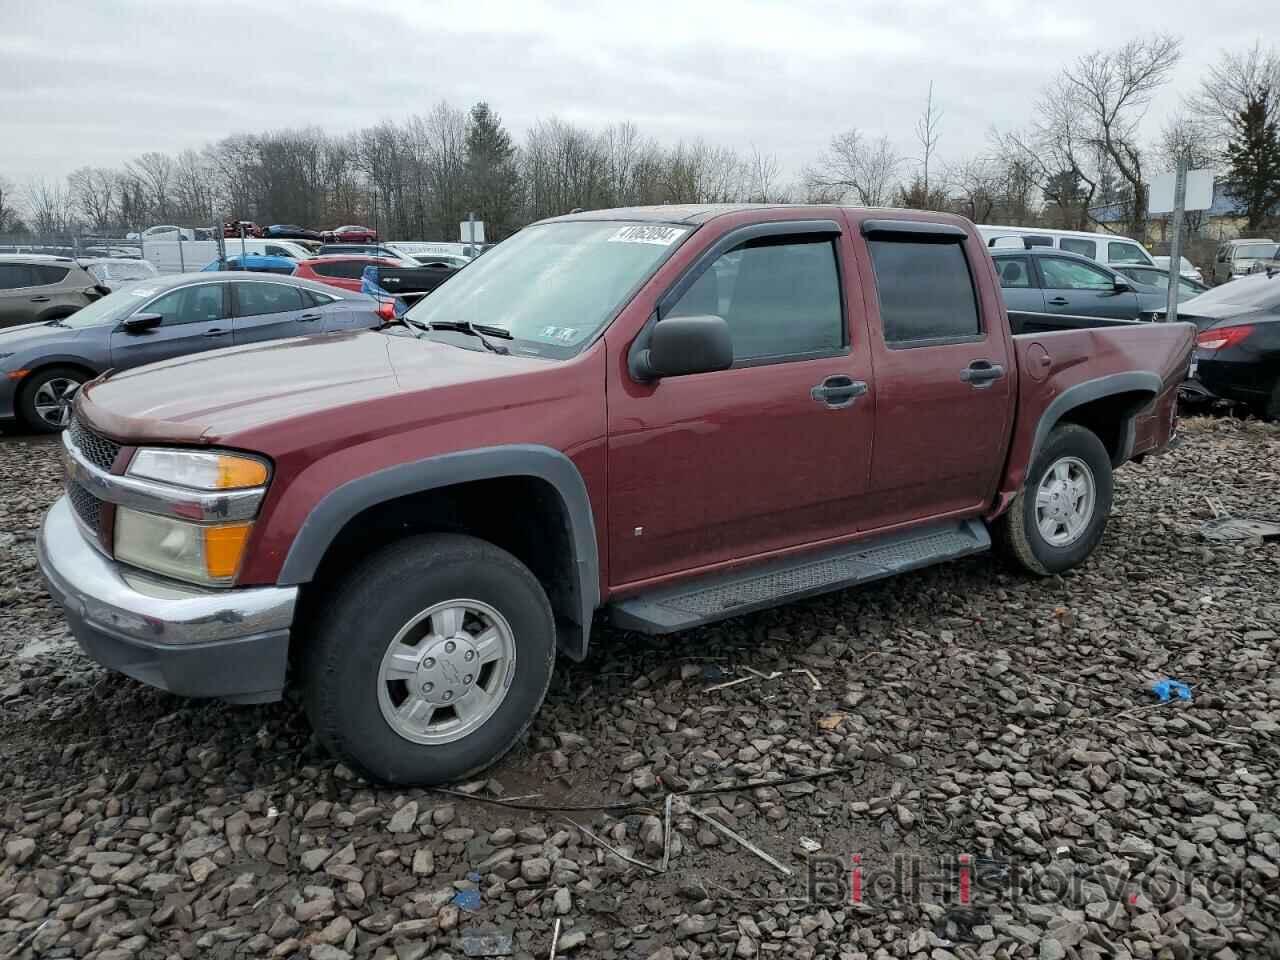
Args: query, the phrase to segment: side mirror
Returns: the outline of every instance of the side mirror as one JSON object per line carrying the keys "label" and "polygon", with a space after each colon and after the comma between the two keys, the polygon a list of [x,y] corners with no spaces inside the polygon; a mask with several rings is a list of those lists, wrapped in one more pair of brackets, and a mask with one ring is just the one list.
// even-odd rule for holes
{"label": "side mirror", "polygon": [[141,333],[155,328],[161,325],[163,317],[159,314],[153,313],[137,313],[123,321],[122,327],[125,332],[133,334]]}
{"label": "side mirror", "polygon": [[1134,289],[1133,285],[1127,280],[1117,276],[1114,281],[1114,289],[1117,293],[1133,291]]}
{"label": "side mirror", "polygon": [[645,380],[723,370],[732,366],[734,358],[732,341],[728,326],[723,318],[713,315],[671,317],[661,320],[651,328],[647,348],[635,352],[630,370],[637,379]]}

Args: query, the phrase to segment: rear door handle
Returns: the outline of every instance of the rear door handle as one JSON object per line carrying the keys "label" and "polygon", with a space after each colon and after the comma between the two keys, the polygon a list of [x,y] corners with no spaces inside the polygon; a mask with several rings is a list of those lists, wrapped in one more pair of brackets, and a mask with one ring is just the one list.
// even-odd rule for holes
{"label": "rear door handle", "polygon": [[29,302],[36,303],[40,303],[49,302],[51,298],[47,296],[42,295],[40,296],[31,297]]}
{"label": "rear door handle", "polygon": [[1062,297],[1056,297],[1047,301],[1050,305],[1059,306],[1064,306],[1069,304],[1069,300]]}
{"label": "rear door handle", "polygon": [[960,379],[971,384],[974,388],[983,389],[990,387],[991,383],[1003,377],[1005,373],[1003,366],[986,360],[976,360],[960,372]]}
{"label": "rear door handle", "polygon": [[232,331],[215,328],[204,333],[203,336],[207,338],[214,338],[228,335]]}
{"label": "rear door handle", "polygon": [[866,382],[856,380],[844,375],[834,375],[827,378],[821,383],[811,388],[810,395],[813,400],[824,403],[828,408],[839,409],[851,406],[855,399],[865,394],[868,388]]}
{"label": "rear door handle", "polygon": [[296,318],[296,322],[313,322],[321,319],[321,316],[317,314],[306,314]]}

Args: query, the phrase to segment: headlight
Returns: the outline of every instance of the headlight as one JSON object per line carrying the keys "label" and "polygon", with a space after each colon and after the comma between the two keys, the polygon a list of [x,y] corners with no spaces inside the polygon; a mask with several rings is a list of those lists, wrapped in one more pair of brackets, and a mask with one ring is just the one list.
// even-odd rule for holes
{"label": "headlight", "polygon": [[135,454],[127,471],[129,475],[201,490],[217,490],[238,489],[261,486],[267,482],[268,472],[267,465],[258,459],[238,455],[170,449],[142,449]]}
{"label": "headlight", "polygon": [[223,524],[197,524],[122,507],[117,507],[114,526],[114,555],[120,561],[186,581],[216,585],[226,585],[234,582],[252,526],[250,522]]}

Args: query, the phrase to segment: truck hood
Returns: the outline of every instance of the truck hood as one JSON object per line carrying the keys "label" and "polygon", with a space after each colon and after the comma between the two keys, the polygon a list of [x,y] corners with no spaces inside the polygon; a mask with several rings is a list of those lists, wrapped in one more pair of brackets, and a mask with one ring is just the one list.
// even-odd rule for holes
{"label": "truck hood", "polygon": [[[396,411],[421,411],[426,400],[414,394],[474,384],[548,368],[549,361],[480,352],[441,342],[373,331],[358,331],[322,335],[245,346],[180,358],[100,377],[82,389],[76,401],[77,414],[101,433],[125,442],[158,441],[198,443],[232,443],[261,428],[274,428],[287,421],[318,418],[339,409],[350,415],[355,407],[393,398],[394,403],[378,405],[377,417],[393,419]],[[485,391],[466,391],[479,404],[484,402]]]}

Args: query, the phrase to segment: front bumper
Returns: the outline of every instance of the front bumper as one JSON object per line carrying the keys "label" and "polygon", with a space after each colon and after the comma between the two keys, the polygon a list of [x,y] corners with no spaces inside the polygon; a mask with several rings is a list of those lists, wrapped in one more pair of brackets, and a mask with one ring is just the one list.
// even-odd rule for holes
{"label": "front bumper", "polygon": [[63,606],[72,631],[83,650],[102,665],[174,694],[196,697],[218,697],[238,702],[264,702],[280,699],[284,685],[290,632],[298,591],[296,587],[261,587],[211,591],[139,574],[108,559],[90,545],[82,536],[69,502],[64,495],[53,506],[45,517],[38,541],[39,566],[52,596]]}

